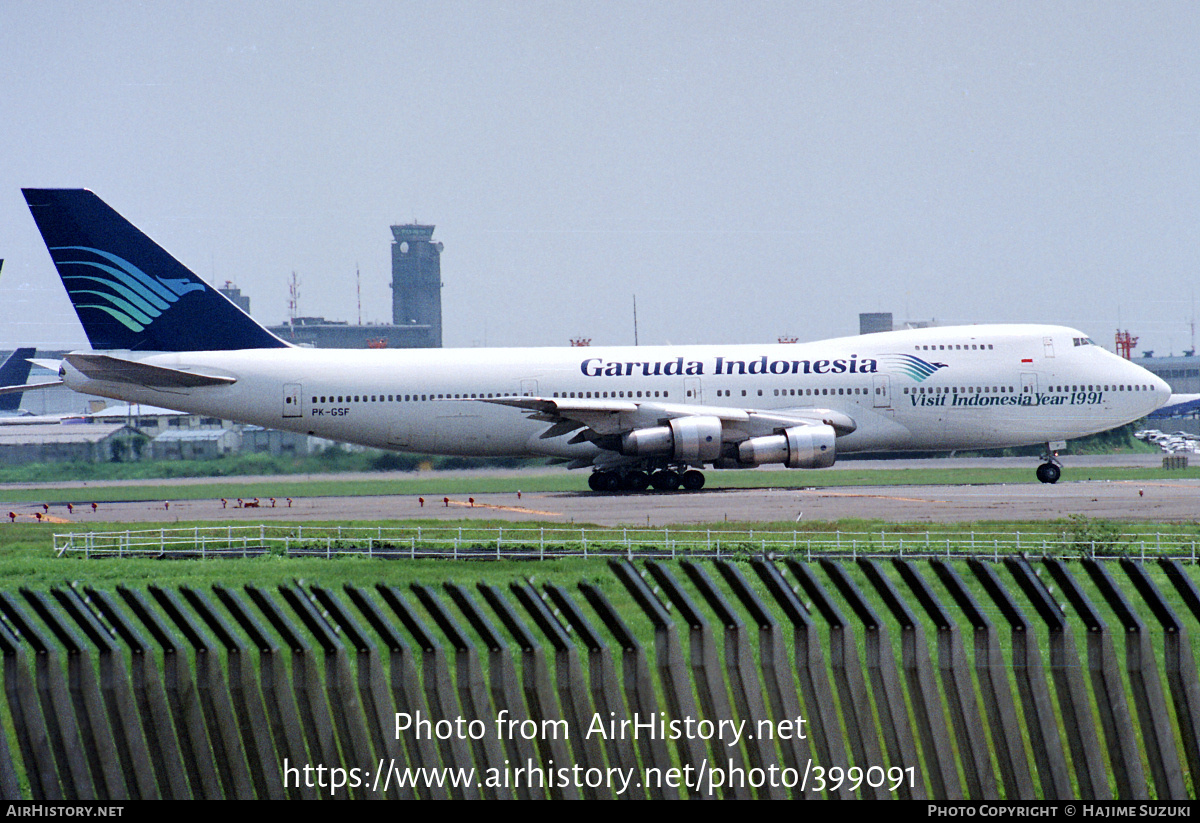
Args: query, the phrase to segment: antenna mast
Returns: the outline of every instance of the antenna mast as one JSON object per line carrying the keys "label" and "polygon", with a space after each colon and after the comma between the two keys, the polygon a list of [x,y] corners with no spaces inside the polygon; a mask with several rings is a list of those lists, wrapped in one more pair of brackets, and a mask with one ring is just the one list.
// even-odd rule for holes
{"label": "antenna mast", "polygon": [[289,284],[289,290],[288,309],[289,325],[295,325],[296,318],[298,317],[299,287],[300,282],[295,271],[293,270]]}
{"label": "antenna mast", "polygon": [[1195,337],[1196,325],[1195,300],[1194,287],[1191,292],[1191,316],[1189,321],[1189,325],[1191,334],[1190,343],[1191,341],[1191,351],[1193,356],[1196,349],[1196,341]]}

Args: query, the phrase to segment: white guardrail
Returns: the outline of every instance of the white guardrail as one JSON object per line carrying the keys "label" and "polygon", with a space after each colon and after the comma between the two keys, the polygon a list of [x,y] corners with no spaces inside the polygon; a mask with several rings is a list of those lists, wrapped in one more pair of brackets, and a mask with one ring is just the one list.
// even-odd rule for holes
{"label": "white guardrail", "polygon": [[458,559],[540,559],[570,557],[636,556],[650,558],[759,556],[848,557],[883,554],[915,558],[969,556],[997,559],[1019,553],[1059,556],[1115,556],[1152,559],[1162,557],[1197,561],[1199,535],[1167,533],[1120,533],[1099,530],[1095,533],[999,531],[942,532],[880,531],[876,532],[610,528],[506,527],[483,529],[468,527],[373,527],[251,526],[80,532],[54,534],[54,549],[59,556],[110,557],[244,557],[269,553],[292,556]]}

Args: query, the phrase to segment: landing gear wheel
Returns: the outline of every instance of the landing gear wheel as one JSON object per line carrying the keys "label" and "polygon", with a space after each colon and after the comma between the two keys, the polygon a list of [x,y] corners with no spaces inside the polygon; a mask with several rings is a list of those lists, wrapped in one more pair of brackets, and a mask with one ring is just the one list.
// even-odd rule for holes
{"label": "landing gear wheel", "polygon": [[1060,467],[1053,463],[1048,462],[1039,466],[1036,472],[1037,479],[1041,482],[1047,484],[1053,484],[1057,482],[1061,475],[1061,471]]}
{"label": "landing gear wheel", "polygon": [[589,486],[592,490],[599,492],[612,492],[617,491],[620,487],[620,478],[615,472],[607,471],[596,471],[591,474],[588,480]]}
{"label": "landing gear wheel", "polygon": [[684,472],[681,479],[682,487],[686,490],[693,491],[700,490],[705,485],[705,476],[702,472],[693,469]]}
{"label": "landing gear wheel", "polygon": [[634,492],[641,492],[646,490],[650,483],[650,477],[646,472],[638,470],[627,472],[622,478],[621,485],[624,490]]}
{"label": "landing gear wheel", "polygon": [[663,491],[673,491],[679,488],[681,481],[680,475],[673,471],[669,470],[660,470],[654,472],[650,477],[650,483],[655,489]]}

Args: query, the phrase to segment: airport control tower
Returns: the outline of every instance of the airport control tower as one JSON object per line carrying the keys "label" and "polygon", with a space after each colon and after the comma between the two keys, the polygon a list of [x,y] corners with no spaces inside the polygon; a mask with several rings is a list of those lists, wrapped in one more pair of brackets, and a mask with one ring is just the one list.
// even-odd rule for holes
{"label": "airport control tower", "polygon": [[429,347],[442,346],[441,286],[440,257],[443,247],[441,242],[431,241],[434,225],[420,225],[414,224],[390,226],[394,236],[392,252],[393,323],[397,326],[417,325],[428,326]]}

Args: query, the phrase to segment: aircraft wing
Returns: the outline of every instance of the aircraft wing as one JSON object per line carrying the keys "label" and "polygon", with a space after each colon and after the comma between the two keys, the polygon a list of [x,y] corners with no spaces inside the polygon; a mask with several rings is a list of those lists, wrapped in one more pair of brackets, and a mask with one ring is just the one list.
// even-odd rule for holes
{"label": "aircraft wing", "polygon": [[188,388],[234,384],[237,378],[196,373],[117,358],[109,355],[86,353],[71,353],[64,356],[64,360],[87,377],[94,380],[116,383],[123,383],[156,388]]}
{"label": "aircraft wing", "polygon": [[690,417],[715,418],[720,421],[722,441],[736,443],[758,436],[774,434],[798,426],[830,426],[837,435],[849,434],[857,428],[855,421],[843,412],[821,408],[804,408],[764,411],[734,407],[682,404],[667,404],[623,399],[592,399],[515,396],[489,399],[483,401],[527,410],[531,419],[552,423],[540,437],[549,439],[580,429],[570,442],[575,443],[590,440],[612,448],[613,438],[639,430],[666,426],[671,419]]}
{"label": "aircraft wing", "polygon": [[[598,435],[616,434],[623,430],[622,416],[636,415],[639,405],[631,401],[528,397],[502,397],[485,401],[527,410],[531,419],[553,423],[541,436],[542,440],[557,437],[579,429]],[[585,437],[578,436],[571,442],[582,442]]]}

